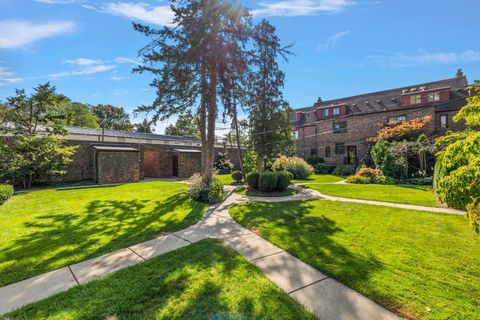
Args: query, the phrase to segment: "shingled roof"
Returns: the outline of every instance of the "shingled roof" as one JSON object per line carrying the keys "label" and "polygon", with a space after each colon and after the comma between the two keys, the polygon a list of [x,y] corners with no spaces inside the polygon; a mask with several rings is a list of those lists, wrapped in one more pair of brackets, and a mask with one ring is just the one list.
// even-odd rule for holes
{"label": "shingled roof", "polygon": [[[465,76],[458,76],[458,77],[442,80],[412,85],[399,88],[391,89],[375,92],[324,101],[314,104],[313,106],[295,109],[298,112],[305,112],[312,111],[319,108],[328,107],[336,105],[348,105],[350,109],[350,114],[360,114],[374,112],[390,111],[402,108],[400,98],[403,92],[421,88],[425,91],[432,89],[450,88],[451,92],[451,100],[458,101],[464,99],[468,94],[467,89],[468,83]],[[448,103],[442,103],[444,109]]]}

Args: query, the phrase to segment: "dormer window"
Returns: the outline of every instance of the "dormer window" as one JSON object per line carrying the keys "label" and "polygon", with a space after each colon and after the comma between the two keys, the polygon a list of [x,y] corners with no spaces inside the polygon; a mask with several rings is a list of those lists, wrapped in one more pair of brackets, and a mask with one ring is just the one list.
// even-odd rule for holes
{"label": "dormer window", "polygon": [[325,109],[323,109],[322,112],[322,116],[329,116],[329,109],[327,108]]}
{"label": "dormer window", "polygon": [[335,107],[334,109],[333,107],[333,115],[339,115],[340,113],[340,108],[339,107]]}
{"label": "dormer window", "polygon": [[297,118],[296,120],[297,117],[295,113],[294,113],[290,115],[290,121],[292,122],[296,122]]}
{"label": "dormer window", "polygon": [[428,101],[431,102],[440,101],[440,93],[438,92],[434,92],[429,94],[428,95]]}
{"label": "dormer window", "polygon": [[421,102],[421,95],[417,94],[419,95],[414,95],[410,96],[410,104],[420,104]]}

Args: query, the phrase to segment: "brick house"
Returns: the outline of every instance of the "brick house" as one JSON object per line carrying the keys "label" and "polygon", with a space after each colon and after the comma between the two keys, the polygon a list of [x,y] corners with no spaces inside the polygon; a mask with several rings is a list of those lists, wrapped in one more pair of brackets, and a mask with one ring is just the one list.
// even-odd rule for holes
{"label": "brick house", "polygon": [[[201,145],[199,140],[194,138],[145,133],[110,130],[83,128],[67,127],[68,134],[65,138],[67,144],[79,146],[68,167],[66,175],[59,178],[64,181],[94,180],[99,183],[135,182],[147,177],[158,178],[169,178],[173,177],[186,178],[201,170]],[[236,149],[229,148],[221,144],[215,144],[216,153],[227,153],[228,158],[238,167],[238,153]]]}
{"label": "brick house", "polygon": [[429,136],[438,135],[447,130],[460,130],[464,128],[464,124],[452,122],[452,117],[465,105],[468,94],[468,82],[460,68],[454,78],[364,94],[326,101],[318,101],[309,107],[295,109],[292,117],[295,133],[297,148],[297,155],[305,158],[310,157],[322,157],[326,163],[337,165],[352,165],[357,166],[362,163],[369,163],[370,159],[369,153],[372,145],[367,139],[375,135],[378,130],[390,123],[432,115],[432,120],[423,130]]}

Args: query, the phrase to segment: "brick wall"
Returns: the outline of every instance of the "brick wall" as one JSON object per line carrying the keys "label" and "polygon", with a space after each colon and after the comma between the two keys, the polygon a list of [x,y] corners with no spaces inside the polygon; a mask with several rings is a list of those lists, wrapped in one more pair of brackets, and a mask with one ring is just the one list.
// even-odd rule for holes
{"label": "brick wall", "polygon": [[100,184],[115,183],[138,182],[140,177],[140,165],[139,152],[107,151],[97,151],[96,157],[97,173],[97,182]]}
{"label": "brick wall", "polygon": [[200,173],[201,169],[201,153],[178,153],[178,178],[187,178],[191,177],[195,173]]}
{"label": "brick wall", "polygon": [[[330,119],[319,121],[312,125],[302,127],[298,129],[299,135],[297,142],[297,149],[300,156],[307,157],[312,155],[311,149],[317,149],[317,156],[324,158],[325,162],[336,165],[340,165],[344,164],[348,145],[357,147],[357,163],[368,162],[370,158],[369,153],[372,144],[366,141],[370,137],[375,136],[376,132],[386,124],[389,116],[396,116],[407,115],[407,120],[435,114],[433,106],[419,109],[404,110],[347,116],[342,118]],[[346,132],[342,133],[333,133],[333,126],[334,122],[347,122]],[[428,135],[432,135],[435,131],[435,124],[434,119],[424,127],[424,132]],[[335,154],[335,147],[337,143],[345,143],[345,154]],[[324,148],[330,146],[330,157],[326,156]]]}

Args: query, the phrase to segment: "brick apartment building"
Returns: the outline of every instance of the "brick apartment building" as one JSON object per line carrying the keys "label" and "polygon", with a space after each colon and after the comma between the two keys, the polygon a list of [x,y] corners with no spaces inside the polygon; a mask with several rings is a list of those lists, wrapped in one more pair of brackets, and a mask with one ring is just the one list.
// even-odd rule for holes
{"label": "brick apartment building", "polygon": [[375,135],[378,130],[390,123],[432,115],[432,121],[423,128],[424,132],[429,136],[441,134],[447,130],[459,130],[464,128],[464,124],[452,122],[452,117],[465,105],[468,94],[468,81],[460,68],[454,78],[359,95],[326,101],[318,101],[309,107],[296,109],[292,117],[296,136],[297,154],[302,157],[322,157],[326,163],[337,165],[343,164],[356,166],[362,163],[369,163],[370,159],[369,153],[372,145],[367,139]]}

